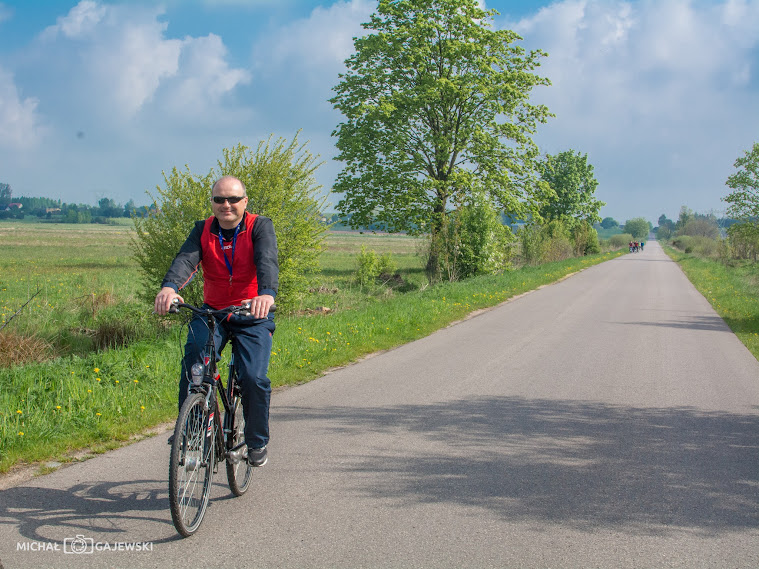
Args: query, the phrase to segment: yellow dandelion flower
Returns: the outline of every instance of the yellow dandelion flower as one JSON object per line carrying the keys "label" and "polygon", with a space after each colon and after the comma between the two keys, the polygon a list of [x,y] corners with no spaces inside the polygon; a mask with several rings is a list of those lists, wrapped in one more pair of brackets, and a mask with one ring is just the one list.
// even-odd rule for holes
{"label": "yellow dandelion flower", "polygon": [[18,431],[18,436],[24,436],[24,432],[20,431],[19,433]]}
{"label": "yellow dandelion flower", "polygon": [[134,380],[133,380],[135,384],[139,383],[140,382],[136,379]]}
{"label": "yellow dandelion flower", "polygon": [[100,382],[101,380],[102,379],[98,377],[97,379],[96,377],[96,381]]}
{"label": "yellow dandelion flower", "polygon": [[96,415],[97,416],[101,416],[101,413],[97,412]]}
{"label": "yellow dandelion flower", "polygon": [[99,373],[100,369],[96,367],[95,369],[94,367],[94,371],[96,374]]}
{"label": "yellow dandelion flower", "polygon": [[55,407],[57,408],[55,409],[60,410],[61,408],[61,406],[59,405]]}
{"label": "yellow dandelion flower", "polygon": [[115,380],[115,383],[118,384],[120,383],[119,380]]}
{"label": "yellow dandelion flower", "polygon": [[17,410],[17,414],[23,414],[22,410]]}
{"label": "yellow dandelion flower", "polygon": [[90,389],[87,390],[88,393],[92,393],[92,390]]}

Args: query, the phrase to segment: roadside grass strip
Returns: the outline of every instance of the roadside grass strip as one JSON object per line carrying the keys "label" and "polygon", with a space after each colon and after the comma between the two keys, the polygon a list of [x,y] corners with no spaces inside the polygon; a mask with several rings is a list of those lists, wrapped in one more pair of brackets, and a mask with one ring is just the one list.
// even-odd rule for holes
{"label": "roadside grass strip", "polygon": [[714,260],[683,253],[665,245],[664,250],[682,269],[690,281],[703,296],[709,301],[715,310],[752,354],[759,360],[759,265],[746,261],[734,261],[732,266],[727,266],[718,260]]}

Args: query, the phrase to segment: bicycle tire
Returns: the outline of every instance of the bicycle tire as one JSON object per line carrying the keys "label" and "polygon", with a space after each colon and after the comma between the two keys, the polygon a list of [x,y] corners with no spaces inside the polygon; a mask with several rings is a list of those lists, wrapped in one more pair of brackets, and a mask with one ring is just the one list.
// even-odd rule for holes
{"label": "bicycle tire", "polygon": [[[247,452],[241,453],[241,459],[236,462],[228,456],[226,463],[227,477],[230,489],[235,496],[242,496],[248,489],[251,483],[253,467],[247,462]],[[232,403],[232,408],[234,411],[234,417],[231,449],[245,442],[244,430],[245,422],[240,396],[235,396]]]}
{"label": "bicycle tire", "polygon": [[205,396],[199,393],[195,393],[188,396],[179,413],[175,428],[170,458],[169,475],[169,495],[172,520],[177,531],[184,537],[189,537],[197,531],[203,519],[209,501],[214,465],[215,438],[211,438],[211,444],[205,444],[207,428],[216,429],[215,424],[205,409]]}

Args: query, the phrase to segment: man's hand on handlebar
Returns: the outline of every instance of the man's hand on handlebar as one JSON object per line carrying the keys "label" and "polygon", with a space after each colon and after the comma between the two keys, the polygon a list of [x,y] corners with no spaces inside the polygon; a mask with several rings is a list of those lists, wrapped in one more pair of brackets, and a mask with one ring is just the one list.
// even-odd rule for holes
{"label": "man's hand on handlebar", "polygon": [[167,314],[171,305],[176,299],[180,302],[184,302],[184,300],[172,287],[163,287],[156,297],[154,307],[155,312],[160,315],[164,315]]}
{"label": "man's hand on handlebar", "polygon": [[261,295],[251,299],[245,300],[242,304],[249,304],[251,316],[260,319],[267,318],[269,312],[274,302],[274,298],[270,295]]}

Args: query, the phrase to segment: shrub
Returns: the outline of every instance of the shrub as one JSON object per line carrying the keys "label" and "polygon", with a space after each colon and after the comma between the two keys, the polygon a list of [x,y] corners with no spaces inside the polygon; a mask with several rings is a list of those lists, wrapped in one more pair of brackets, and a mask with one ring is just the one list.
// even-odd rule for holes
{"label": "shrub", "polygon": [[[174,257],[189,234],[195,221],[211,216],[210,195],[212,182],[224,175],[236,176],[245,184],[249,200],[248,210],[271,218],[277,235],[279,267],[279,288],[276,305],[284,312],[292,310],[301,296],[308,290],[309,274],[316,274],[326,226],[322,223],[320,214],[324,201],[318,197],[320,187],[315,183],[314,173],[320,164],[298,141],[297,134],[291,142],[280,139],[260,142],[255,152],[242,145],[223,150],[223,159],[205,176],[196,176],[187,169],[181,172],[174,168],[168,176],[164,173],[165,188],[157,187],[157,196],[147,193],[158,209],[146,218],[134,217],[136,236],[132,243],[133,251],[143,273],[145,289],[140,297],[151,304]],[[181,292],[186,301],[198,305],[202,300],[202,279],[197,278]]]}
{"label": "shrub", "polygon": [[582,221],[574,226],[571,232],[572,240],[574,244],[574,256],[583,256],[591,254],[596,254],[601,252],[598,236],[598,233],[588,221]]}
{"label": "shrub", "polygon": [[503,224],[498,213],[490,200],[481,189],[473,189],[465,203],[444,218],[441,231],[437,234],[435,242],[430,243],[431,249],[436,249],[441,274],[450,281],[455,281],[473,276],[500,273],[510,267],[512,234],[511,229]]}
{"label": "shrub", "polygon": [[694,254],[703,257],[710,257],[717,258],[720,254],[720,244],[718,240],[702,236],[681,235],[673,238],[672,245],[688,254]]}
{"label": "shrub", "polygon": [[361,250],[356,259],[357,263],[356,282],[362,286],[368,286],[376,282],[377,278],[381,275],[391,275],[396,272],[397,266],[390,253],[384,253],[381,257],[373,250],[367,250],[363,244]]}
{"label": "shrub", "polygon": [[752,259],[755,263],[759,254],[759,229],[756,224],[747,222],[732,225],[727,229],[728,235],[729,250],[728,254],[734,258],[741,259]]}
{"label": "shrub", "polygon": [[628,247],[630,242],[634,240],[632,235],[628,233],[624,233],[611,236],[608,241],[610,247],[617,249],[625,247],[624,248]]}
{"label": "shrub", "polygon": [[519,230],[517,236],[518,239],[521,262],[526,265],[537,265],[542,261],[544,250],[545,240],[541,230],[541,226],[537,225],[526,225]]}
{"label": "shrub", "polygon": [[543,262],[550,262],[564,260],[572,257],[574,253],[574,248],[571,237],[571,234],[564,222],[560,220],[552,220],[542,227],[542,232],[545,234],[546,242],[544,247]]}
{"label": "shrub", "polygon": [[564,260],[573,257],[575,248],[569,231],[565,223],[560,220],[553,220],[543,225],[524,226],[519,233],[519,239],[522,261],[526,264],[535,265],[547,262]]}

